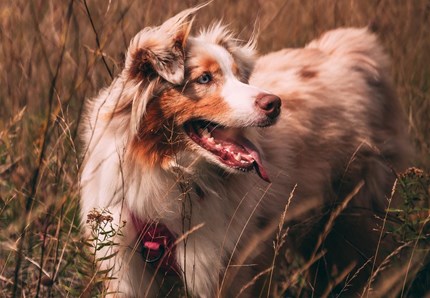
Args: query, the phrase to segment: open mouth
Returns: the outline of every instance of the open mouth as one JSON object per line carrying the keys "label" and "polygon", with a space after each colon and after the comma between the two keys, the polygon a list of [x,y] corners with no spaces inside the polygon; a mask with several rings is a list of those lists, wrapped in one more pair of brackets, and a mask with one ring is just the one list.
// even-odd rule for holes
{"label": "open mouth", "polygon": [[259,151],[251,141],[244,137],[240,128],[224,127],[216,123],[203,120],[194,120],[185,123],[184,130],[191,139],[200,146],[218,158],[219,161],[228,167],[245,172],[255,169],[258,175],[265,181],[270,182],[270,180],[262,164]]}

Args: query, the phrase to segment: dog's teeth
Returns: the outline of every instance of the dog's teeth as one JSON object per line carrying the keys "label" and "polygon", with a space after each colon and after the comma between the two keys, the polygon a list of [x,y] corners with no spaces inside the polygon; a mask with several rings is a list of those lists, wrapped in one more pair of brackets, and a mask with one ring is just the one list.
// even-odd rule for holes
{"label": "dog's teeth", "polygon": [[242,154],[238,153],[234,155],[235,160],[237,161],[241,161],[241,155]]}
{"label": "dog's teeth", "polygon": [[216,143],[215,148],[219,150],[222,149],[222,145],[221,144],[217,144]]}
{"label": "dog's teeth", "polygon": [[210,138],[211,136],[211,135],[207,128],[206,128],[202,130],[201,134],[203,137]]}
{"label": "dog's teeth", "polygon": [[229,148],[224,149],[229,153],[231,153]]}
{"label": "dog's teeth", "polygon": [[210,137],[207,139],[208,143],[213,144],[215,144],[214,138],[212,137]]}
{"label": "dog's teeth", "polygon": [[240,160],[241,163],[244,164],[247,162],[244,160]]}

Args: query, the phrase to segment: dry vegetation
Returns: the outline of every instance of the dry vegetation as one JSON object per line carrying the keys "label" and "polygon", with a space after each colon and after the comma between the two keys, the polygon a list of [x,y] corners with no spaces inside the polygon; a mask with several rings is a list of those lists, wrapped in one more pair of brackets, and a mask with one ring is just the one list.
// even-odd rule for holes
{"label": "dry vegetation", "polygon": [[[78,204],[79,196],[78,180],[80,161],[77,130],[83,104],[87,98],[94,96],[101,87],[109,83],[122,65],[124,51],[131,37],[143,27],[160,23],[168,17],[185,8],[193,6],[202,1],[132,0],[101,1],[89,0],[69,0],[57,1],[35,0],[2,0],[0,4],[0,239],[0,294],[5,297],[64,296],[94,295],[98,291],[97,282],[100,278],[95,272],[91,254],[83,254],[84,243],[79,232]],[[364,26],[372,24],[393,59],[393,71],[398,93],[407,118],[407,123],[417,155],[412,164],[428,170],[430,159],[430,0],[406,1],[382,0],[373,1],[301,0],[246,1],[215,0],[212,4],[200,11],[196,21],[197,27],[221,18],[243,38],[249,37],[255,27],[259,28],[259,50],[263,53],[286,47],[299,47],[326,30],[341,26]],[[396,211],[402,223],[398,231],[400,248],[393,253],[393,259],[403,254],[409,259],[411,252],[418,253],[422,261],[427,253],[423,244],[428,246],[427,205],[429,199],[428,176],[415,172],[404,176],[405,211]],[[410,271],[409,277],[416,282],[412,288],[405,284],[399,289],[399,296],[420,296],[429,291],[430,284],[425,262],[418,263],[410,262],[405,270]],[[404,282],[393,277],[392,271],[387,270],[383,278],[387,277],[386,287]],[[286,287],[302,282],[299,275],[290,274],[295,278]],[[419,206],[425,212],[416,212]],[[280,288],[285,289],[286,285],[281,283]],[[295,272],[304,272],[302,267]]]}

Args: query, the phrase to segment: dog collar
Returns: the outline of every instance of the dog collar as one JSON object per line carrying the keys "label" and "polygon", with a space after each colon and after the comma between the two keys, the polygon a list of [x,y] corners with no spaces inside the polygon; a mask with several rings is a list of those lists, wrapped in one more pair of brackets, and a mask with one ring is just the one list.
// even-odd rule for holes
{"label": "dog collar", "polygon": [[145,262],[154,267],[156,271],[160,272],[167,275],[180,275],[179,267],[175,255],[175,243],[176,239],[166,226],[160,223],[153,221],[143,221],[139,219],[131,212],[131,218],[134,226],[138,232],[139,238],[140,240],[141,254]]}

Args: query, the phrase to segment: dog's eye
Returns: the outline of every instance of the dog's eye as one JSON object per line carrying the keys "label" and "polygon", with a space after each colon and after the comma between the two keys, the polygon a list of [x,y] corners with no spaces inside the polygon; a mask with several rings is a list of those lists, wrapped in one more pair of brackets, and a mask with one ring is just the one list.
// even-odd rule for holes
{"label": "dog's eye", "polygon": [[201,75],[197,80],[198,83],[201,84],[206,84],[212,81],[212,75],[209,73],[205,73]]}

